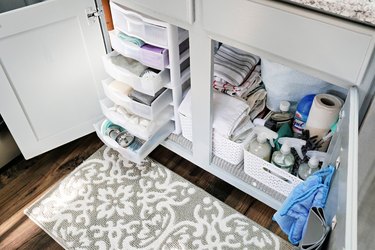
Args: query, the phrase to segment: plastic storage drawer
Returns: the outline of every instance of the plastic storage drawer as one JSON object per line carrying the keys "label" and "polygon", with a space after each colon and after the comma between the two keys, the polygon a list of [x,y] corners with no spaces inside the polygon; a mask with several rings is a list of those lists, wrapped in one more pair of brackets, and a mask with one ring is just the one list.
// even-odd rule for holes
{"label": "plastic storage drawer", "polygon": [[112,2],[110,2],[112,17],[115,28],[127,34],[141,39],[147,43],[160,47],[167,48],[168,46],[167,24],[163,22],[150,18],[143,16],[139,14],[126,9]]}
{"label": "plastic storage drawer", "polygon": [[102,134],[101,127],[101,123],[102,125],[104,119],[93,125],[98,136],[102,141],[105,144],[109,147],[117,151],[125,158],[139,164],[146,157],[160,144],[172,133],[174,129],[174,125],[172,121],[169,122],[158,131],[155,134],[155,135],[148,140],[144,142],[142,146],[138,150],[134,151],[128,148],[124,148],[120,146],[117,142],[108,136]]}
{"label": "plastic storage drawer", "polygon": [[171,119],[173,115],[173,110],[167,109],[168,112],[162,112],[156,120],[150,121],[150,124],[146,128],[136,124],[126,121],[123,115],[111,109],[115,104],[110,100],[108,98],[100,100],[100,105],[103,113],[109,120],[118,125],[126,129],[133,135],[139,138],[146,140],[150,139],[160,128],[166,125]]}
{"label": "plastic storage drawer", "polygon": [[162,93],[152,102],[150,106],[133,100],[127,96],[120,93],[112,89],[109,85],[115,79],[109,78],[110,79],[103,80],[102,83],[105,95],[112,101],[117,104],[123,106],[128,110],[132,112],[149,120],[154,120],[162,112],[167,108],[172,101],[172,91],[169,89],[167,89]]}
{"label": "plastic storage drawer", "polygon": [[128,42],[122,40],[118,35],[118,31],[113,30],[109,32],[112,48],[124,56],[132,58],[140,62],[145,65],[156,69],[163,70],[169,63],[168,50],[163,48],[160,52],[153,51],[145,48],[146,47],[139,47]]}
{"label": "plastic storage drawer", "polygon": [[118,52],[114,51],[104,56],[103,57],[103,61],[104,67],[107,73],[113,78],[119,81],[121,81],[129,85],[134,89],[143,93],[154,96],[160,89],[170,82],[170,74],[169,69],[165,69],[159,72],[155,77],[151,78],[145,78],[135,75],[123,67],[116,65],[112,63],[111,58],[120,55]]}

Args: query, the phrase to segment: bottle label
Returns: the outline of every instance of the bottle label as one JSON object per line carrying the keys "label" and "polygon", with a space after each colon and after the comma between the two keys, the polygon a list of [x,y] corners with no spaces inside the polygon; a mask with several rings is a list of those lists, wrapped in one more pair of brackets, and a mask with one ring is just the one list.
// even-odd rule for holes
{"label": "bottle label", "polygon": [[296,111],[295,118],[293,122],[293,132],[300,134],[302,134],[302,131],[305,127],[307,119],[307,116],[302,114],[298,111]]}

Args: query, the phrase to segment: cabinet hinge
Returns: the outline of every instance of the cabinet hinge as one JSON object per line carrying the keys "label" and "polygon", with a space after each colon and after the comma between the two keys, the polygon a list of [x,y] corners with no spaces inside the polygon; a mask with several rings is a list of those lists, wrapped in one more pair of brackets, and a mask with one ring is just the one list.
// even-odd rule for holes
{"label": "cabinet hinge", "polygon": [[86,9],[85,10],[86,15],[88,22],[89,26],[90,25],[96,22],[97,18],[104,15],[103,10],[97,10],[96,8],[90,7]]}

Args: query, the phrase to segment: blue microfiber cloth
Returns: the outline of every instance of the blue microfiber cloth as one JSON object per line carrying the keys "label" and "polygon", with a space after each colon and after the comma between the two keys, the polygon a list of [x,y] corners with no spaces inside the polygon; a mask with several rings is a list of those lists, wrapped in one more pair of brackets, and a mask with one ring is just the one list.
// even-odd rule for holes
{"label": "blue microfiber cloth", "polygon": [[324,208],[327,198],[331,182],[335,169],[332,165],[320,170],[311,175],[303,182],[294,188],[292,192],[284,202],[281,208],[274,214],[273,219],[288,236],[289,241],[293,244],[298,244],[302,238],[304,229],[306,224],[310,209],[313,207],[319,207]]}

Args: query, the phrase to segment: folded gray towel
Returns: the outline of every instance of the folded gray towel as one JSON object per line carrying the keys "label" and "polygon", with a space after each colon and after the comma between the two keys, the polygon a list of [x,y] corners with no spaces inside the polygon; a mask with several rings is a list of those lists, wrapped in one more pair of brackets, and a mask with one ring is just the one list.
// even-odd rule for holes
{"label": "folded gray towel", "polygon": [[134,89],[129,93],[129,97],[133,100],[142,103],[146,105],[151,106],[152,102],[162,93],[166,90],[166,88],[162,88],[162,89],[158,91],[155,95],[156,96],[151,96],[135,90]]}

